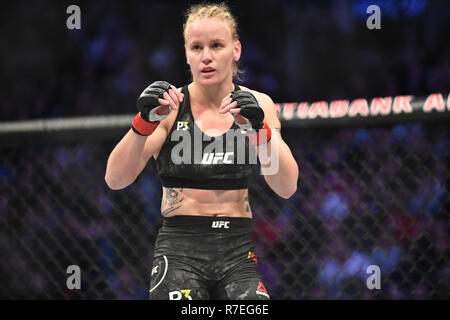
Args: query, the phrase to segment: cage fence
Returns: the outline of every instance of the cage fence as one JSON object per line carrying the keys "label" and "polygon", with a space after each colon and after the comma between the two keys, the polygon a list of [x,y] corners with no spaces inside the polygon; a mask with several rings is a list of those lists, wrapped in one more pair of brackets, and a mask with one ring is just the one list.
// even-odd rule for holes
{"label": "cage fence", "polygon": [[[255,171],[248,192],[253,213],[253,231],[261,274],[272,299],[450,299],[449,221],[450,203],[450,131],[448,120],[439,115],[439,120],[408,119],[367,125],[357,120],[350,125],[341,123],[328,126],[283,125],[282,134],[299,165],[300,175],[297,192],[289,199],[279,198],[265,183],[263,177]],[[129,117],[95,118],[81,121],[44,121],[22,130],[13,130],[2,123],[0,158],[0,297],[4,299],[147,299],[154,243],[161,222],[160,207],[162,191],[153,159],[133,184],[120,191],[109,190],[104,180],[107,159],[114,146],[129,128]],[[81,289],[70,289],[67,284],[69,274],[66,269],[72,265],[80,266],[81,274]],[[370,287],[370,266],[380,267],[379,287]],[[40,129],[52,122],[53,128]]]}

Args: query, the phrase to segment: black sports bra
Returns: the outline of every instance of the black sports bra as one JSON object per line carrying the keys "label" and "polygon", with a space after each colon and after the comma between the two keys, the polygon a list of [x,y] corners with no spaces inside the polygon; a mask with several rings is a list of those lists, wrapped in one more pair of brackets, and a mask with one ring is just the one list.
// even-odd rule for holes
{"label": "black sports bra", "polygon": [[[248,188],[248,180],[258,160],[255,147],[250,143],[248,138],[235,122],[222,136],[211,137],[203,133],[196,123],[191,112],[188,86],[186,85],[181,89],[184,96],[174,123],[164,143],[156,160],[156,169],[164,187],[169,187],[222,190],[243,189]],[[235,85],[235,90],[239,90],[239,86]]]}

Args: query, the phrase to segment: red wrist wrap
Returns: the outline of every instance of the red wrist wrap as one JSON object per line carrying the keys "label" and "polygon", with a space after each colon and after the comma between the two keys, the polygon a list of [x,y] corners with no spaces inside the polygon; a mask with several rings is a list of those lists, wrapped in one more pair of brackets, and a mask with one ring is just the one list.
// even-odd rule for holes
{"label": "red wrist wrap", "polygon": [[151,135],[159,124],[160,123],[159,121],[155,122],[149,122],[145,120],[140,116],[140,111],[135,117],[132,123],[132,125],[135,131],[140,134],[144,136],[146,136]]}
{"label": "red wrist wrap", "polygon": [[263,126],[260,130],[256,132],[248,133],[247,134],[251,143],[257,146],[263,144],[267,142],[271,139],[271,130],[264,121]]}

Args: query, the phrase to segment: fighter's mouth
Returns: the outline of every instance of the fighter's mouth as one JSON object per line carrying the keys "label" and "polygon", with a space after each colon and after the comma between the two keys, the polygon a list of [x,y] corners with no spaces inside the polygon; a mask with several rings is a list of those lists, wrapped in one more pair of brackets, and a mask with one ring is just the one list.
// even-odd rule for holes
{"label": "fighter's mouth", "polygon": [[210,67],[205,67],[207,68],[204,68],[200,71],[203,73],[209,73],[214,71],[216,70]]}

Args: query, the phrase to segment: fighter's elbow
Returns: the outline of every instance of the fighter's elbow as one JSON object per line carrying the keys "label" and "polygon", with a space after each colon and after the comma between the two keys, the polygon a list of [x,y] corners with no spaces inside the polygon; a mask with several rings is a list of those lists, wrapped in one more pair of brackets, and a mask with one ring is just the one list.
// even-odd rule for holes
{"label": "fighter's elbow", "polygon": [[105,179],[106,185],[110,188],[108,189],[115,190],[119,190],[121,189],[119,185],[113,181],[109,179],[106,176]]}
{"label": "fighter's elbow", "polygon": [[280,188],[279,196],[285,199],[289,199],[290,198],[297,192],[298,180],[298,168],[297,166],[295,172],[290,176],[292,177],[296,177],[286,181],[282,188]]}
{"label": "fighter's elbow", "polygon": [[123,183],[125,182],[118,180],[120,179],[114,179],[107,175],[105,175],[105,181],[107,186],[112,190],[120,190],[125,188],[131,183]]}
{"label": "fighter's elbow", "polygon": [[285,199],[289,199],[290,198],[295,194],[297,190],[297,186],[296,185],[288,188],[283,188],[285,189],[281,190],[278,192],[277,193],[279,196]]}

